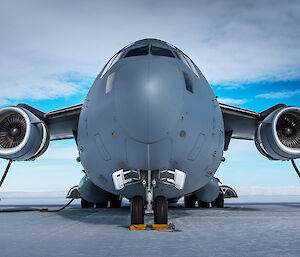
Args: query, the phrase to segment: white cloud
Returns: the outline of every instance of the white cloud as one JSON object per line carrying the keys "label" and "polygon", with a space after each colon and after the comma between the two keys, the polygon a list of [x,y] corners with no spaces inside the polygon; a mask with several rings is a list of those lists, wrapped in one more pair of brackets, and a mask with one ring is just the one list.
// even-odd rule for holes
{"label": "white cloud", "polygon": [[245,99],[241,99],[225,98],[218,98],[218,102],[226,104],[243,104],[247,102],[247,100]]}
{"label": "white cloud", "polygon": [[0,44],[0,77],[1,99],[6,101],[14,99],[45,99],[72,95],[80,91],[81,87],[69,82],[62,82],[51,77],[52,74],[75,72],[95,77],[108,59],[118,50],[132,41],[147,37],[156,37],[174,44],[188,54],[200,68],[210,83],[225,85],[241,84],[263,80],[279,80],[300,79],[300,36],[300,17],[298,13],[300,4],[298,0],[288,2],[267,0],[259,1],[166,1],[160,2],[136,1],[87,1],[53,1],[45,2],[30,0],[25,2],[15,1],[8,1],[1,3],[0,18],[1,39]]}
{"label": "white cloud", "polygon": [[255,97],[260,98],[271,99],[275,99],[290,98],[298,94],[300,94],[300,88],[299,90],[289,91],[272,92],[260,94],[255,96]]}

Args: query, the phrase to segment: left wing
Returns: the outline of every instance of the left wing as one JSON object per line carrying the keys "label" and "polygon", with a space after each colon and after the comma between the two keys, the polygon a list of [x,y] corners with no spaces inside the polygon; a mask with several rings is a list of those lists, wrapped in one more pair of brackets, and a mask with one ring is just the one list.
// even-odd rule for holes
{"label": "left wing", "polygon": [[44,113],[28,105],[24,104],[20,104],[16,106],[18,106],[26,109],[34,114],[43,121],[44,121],[47,127],[50,134],[50,140],[60,140],[76,138],[77,134],[78,121],[82,106],[82,104],[80,104],[56,110],[46,113]]}

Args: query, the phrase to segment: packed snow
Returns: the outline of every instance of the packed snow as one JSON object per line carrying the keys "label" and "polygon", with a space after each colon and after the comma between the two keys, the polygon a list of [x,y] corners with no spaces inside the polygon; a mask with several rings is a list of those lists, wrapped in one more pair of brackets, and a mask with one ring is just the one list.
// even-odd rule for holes
{"label": "packed snow", "polygon": [[[130,219],[129,201],[124,200],[122,209],[80,209],[79,200],[63,211],[56,213],[26,212],[12,213],[0,213],[0,257],[35,257],[62,256],[66,257],[91,256],[229,256],[299,256],[300,248],[300,196],[285,196],[273,197],[245,196],[238,199],[226,200],[224,209],[211,208],[207,209],[185,209],[182,201],[169,207],[169,220],[182,232],[168,232],[148,230],[144,231],[129,231]],[[53,210],[69,200],[58,197],[51,198],[41,197],[37,198],[31,197],[22,198],[10,197],[0,200],[0,209],[17,208],[48,207]],[[153,224],[153,216],[146,216],[144,222],[148,225]]]}

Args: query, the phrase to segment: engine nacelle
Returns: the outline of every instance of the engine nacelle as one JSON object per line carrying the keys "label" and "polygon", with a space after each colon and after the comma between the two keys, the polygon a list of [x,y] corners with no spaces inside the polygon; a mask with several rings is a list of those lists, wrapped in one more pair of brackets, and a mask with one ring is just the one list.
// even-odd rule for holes
{"label": "engine nacelle", "polygon": [[265,156],[270,159],[275,160],[288,160],[298,158],[300,157],[300,108],[296,107],[285,107],[274,111],[270,114],[260,123],[256,132],[255,139],[255,143],[258,150]]}
{"label": "engine nacelle", "polygon": [[42,121],[29,111],[23,108],[19,107],[7,107],[0,109],[0,158],[5,158],[5,159],[22,161],[27,160],[34,160],[45,152],[48,147],[49,143],[49,134],[46,126],[43,121]]}

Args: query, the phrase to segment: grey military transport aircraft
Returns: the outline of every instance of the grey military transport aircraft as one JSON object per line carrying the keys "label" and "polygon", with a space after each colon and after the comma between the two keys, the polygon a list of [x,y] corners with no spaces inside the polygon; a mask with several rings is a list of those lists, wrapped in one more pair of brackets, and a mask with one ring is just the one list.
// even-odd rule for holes
{"label": "grey military transport aircraft", "polygon": [[292,160],[300,157],[300,108],[279,104],[259,113],[219,103],[210,86],[195,63],[185,54],[173,45],[157,39],[145,39],[136,42],[122,49],[109,60],[94,82],[83,104],[69,107],[45,113],[25,104],[0,109],[0,157],[12,161],[23,161],[34,160],[45,152],[51,140],[75,139],[79,154],[78,160],[83,164],[85,174],[79,185],[69,191],[68,196],[80,198],[82,208],[98,207],[105,208],[110,202],[110,207],[120,207],[123,196],[131,201],[131,224],[144,224],[144,214],[154,213],[154,224],[168,224],[168,203],[175,202],[184,195],[185,207],[193,208],[197,204],[202,207],[214,206],[223,207],[225,197],[235,197],[236,193],[232,188],[220,184],[214,175],[223,158],[223,151],[227,151],[231,138],[253,140],[260,153],[272,160]]}

